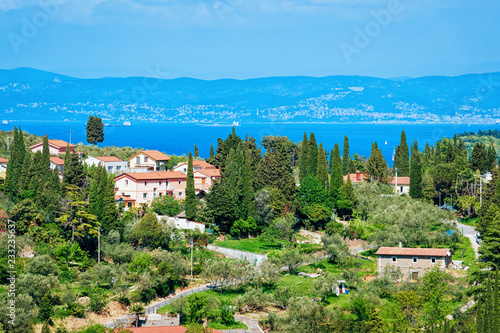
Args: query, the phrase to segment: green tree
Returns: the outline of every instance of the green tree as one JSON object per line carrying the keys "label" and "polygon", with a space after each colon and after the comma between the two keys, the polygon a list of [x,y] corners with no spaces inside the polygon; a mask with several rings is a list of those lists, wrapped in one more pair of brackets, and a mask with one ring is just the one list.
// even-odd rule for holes
{"label": "green tree", "polygon": [[45,294],[40,303],[39,308],[39,317],[41,321],[45,323],[50,321],[51,317],[53,314],[53,307],[51,299],[49,298],[47,294]]}
{"label": "green tree", "polygon": [[322,143],[320,143],[318,152],[317,165],[316,176],[323,188],[327,188],[328,186],[328,169],[327,162],[326,153],[323,149],[323,147]]}
{"label": "green tree", "polygon": [[180,213],[182,210],[180,202],[170,195],[165,195],[152,200],[150,207],[156,213],[160,215],[174,216]]}
{"label": "green tree", "polygon": [[[209,158],[205,161],[208,162],[208,163],[213,165],[216,163],[215,158],[214,146],[211,143],[210,147]],[[216,165],[214,166],[218,167],[218,165]]]}
{"label": "green tree", "polygon": [[162,229],[160,224],[155,214],[151,213],[144,214],[144,216],[133,230],[133,236],[136,242],[140,243],[144,247],[156,248],[160,245],[162,236]]}
{"label": "green tree", "polygon": [[349,248],[342,238],[339,234],[335,234],[330,236],[323,236],[322,241],[328,256],[328,260],[333,263],[338,264],[342,264],[346,261],[349,256]]}
{"label": "green tree", "polygon": [[87,134],[87,142],[93,145],[103,142],[104,138],[104,133],[102,119],[96,116],[97,117],[95,117],[91,115],[88,120],[86,128]]}
{"label": "green tree", "polygon": [[347,181],[342,185],[340,193],[340,199],[337,203],[339,216],[352,215],[353,210],[357,203],[357,201],[352,184],[350,177],[347,177]]}
{"label": "green tree", "polygon": [[422,186],[422,175],[421,154],[418,149],[418,145],[416,140],[412,146],[410,177],[410,188],[409,193],[412,198],[418,199],[423,197]]}
{"label": "green tree", "polygon": [[197,145],[195,145],[194,148],[194,158],[199,158],[199,150]]}
{"label": "green tree", "polygon": [[401,136],[400,145],[397,146],[395,150],[394,161],[394,168],[398,168],[398,176],[410,176],[410,161],[409,148],[407,142],[405,131],[401,131]]}
{"label": "green tree", "polygon": [[351,166],[352,162],[350,158],[349,147],[349,143],[347,135],[345,135],[344,140],[343,150],[342,161],[342,174],[345,175],[353,171]]}
{"label": "green tree", "polygon": [[384,158],[381,151],[378,147],[377,143],[375,141],[372,145],[371,154],[370,158],[368,160],[367,166],[367,170],[369,174],[371,179],[376,180],[385,184],[388,180],[387,173],[387,163]]}
{"label": "green tree", "polygon": [[308,155],[308,140],[307,135],[308,134],[304,133],[304,137],[300,148],[299,171],[299,177],[300,181],[307,177],[308,173],[308,160],[309,162]]}
{"label": "green tree", "polygon": [[193,161],[192,152],[189,153],[188,162],[187,178],[186,185],[186,189],[185,210],[187,219],[191,220],[195,217],[197,210],[198,203],[195,191],[194,180]]}
{"label": "green tree", "polygon": [[443,302],[446,296],[450,279],[449,275],[443,271],[436,265],[423,276],[421,289],[426,301],[427,301],[426,312],[429,317],[430,324],[433,325],[442,322],[446,314],[443,308]]}
{"label": "green tree", "polygon": [[308,143],[307,153],[308,159],[308,165],[307,169],[308,171],[307,175],[316,175],[317,170],[318,152],[318,145],[317,145],[314,133],[311,133],[310,136]]}
{"label": "green tree", "polygon": [[279,258],[281,265],[286,266],[286,267],[290,274],[293,274],[296,270],[304,261],[304,257],[297,249],[287,248],[281,252]]}
{"label": "green tree", "polygon": [[340,152],[338,144],[336,143],[333,150],[332,150],[330,162],[331,167],[330,184],[330,189],[329,187],[331,201],[336,208],[338,203],[341,197],[341,188],[344,182],[343,180],[341,160],[340,157]]}
{"label": "green tree", "polygon": [[479,170],[482,174],[488,167],[487,162],[488,164],[486,147],[483,143],[479,142],[476,142],[474,146],[472,151],[471,162],[471,166],[474,171]]}
{"label": "green tree", "polygon": [[494,145],[493,140],[491,140],[487,151],[486,162],[485,164],[486,170],[491,171],[495,168],[496,164],[496,150]]}
{"label": "green tree", "polygon": [[82,187],[84,183],[85,179],[85,172],[82,164],[77,154],[70,152],[69,144],[66,149],[66,152],[64,160],[63,173],[63,186],[66,190],[66,185],[74,185],[78,187]]}

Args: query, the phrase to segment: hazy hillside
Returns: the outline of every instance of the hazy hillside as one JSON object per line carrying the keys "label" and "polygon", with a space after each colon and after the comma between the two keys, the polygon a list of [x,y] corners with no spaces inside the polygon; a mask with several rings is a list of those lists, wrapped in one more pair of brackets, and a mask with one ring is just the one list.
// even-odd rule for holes
{"label": "hazy hillside", "polygon": [[90,113],[105,118],[108,122],[129,120],[134,121],[213,122],[258,122],[274,120],[296,122],[310,121],[325,122],[439,122],[488,123],[500,121],[500,90],[488,88],[488,83],[500,82],[500,73],[484,74],[473,74],[456,77],[425,77],[400,81],[360,76],[302,77],[277,77],[243,80],[219,80],[209,81],[187,78],[165,80],[138,77],[124,78],[78,79],[47,72],[24,68],[0,71],[0,110],[4,119],[50,119],[86,120]]}

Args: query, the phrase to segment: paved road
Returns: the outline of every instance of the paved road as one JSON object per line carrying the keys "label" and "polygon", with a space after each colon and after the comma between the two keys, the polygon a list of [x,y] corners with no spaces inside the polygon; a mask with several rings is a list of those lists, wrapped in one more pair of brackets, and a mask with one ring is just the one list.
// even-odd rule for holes
{"label": "paved road", "polygon": [[478,252],[479,246],[476,239],[476,231],[474,227],[463,224],[456,221],[445,221],[445,223],[456,223],[458,230],[463,233],[462,234],[470,239],[473,248],[475,252],[476,258],[478,258],[479,254]]}

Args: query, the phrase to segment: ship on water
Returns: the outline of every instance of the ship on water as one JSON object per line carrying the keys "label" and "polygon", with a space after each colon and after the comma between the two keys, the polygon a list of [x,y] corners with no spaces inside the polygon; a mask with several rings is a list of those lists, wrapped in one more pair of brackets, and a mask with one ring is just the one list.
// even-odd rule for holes
{"label": "ship on water", "polygon": [[115,124],[105,123],[104,126],[107,127],[132,127],[131,122],[127,121],[126,121],[121,124]]}
{"label": "ship on water", "polygon": [[223,123],[198,123],[197,126],[212,127],[238,127],[240,126],[239,122],[236,121],[231,124]]}

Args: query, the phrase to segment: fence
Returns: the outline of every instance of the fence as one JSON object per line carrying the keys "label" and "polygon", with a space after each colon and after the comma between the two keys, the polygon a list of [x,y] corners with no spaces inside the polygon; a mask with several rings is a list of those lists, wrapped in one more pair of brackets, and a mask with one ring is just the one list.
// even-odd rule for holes
{"label": "fence", "polygon": [[259,266],[263,261],[267,259],[267,255],[263,255],[245,251],[232,249],[213,245],[209,244],[207,247],[208,250],[220,253],[225,255],[230,258],[237,259],[245,260],[250,262],[256,266]]}

